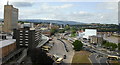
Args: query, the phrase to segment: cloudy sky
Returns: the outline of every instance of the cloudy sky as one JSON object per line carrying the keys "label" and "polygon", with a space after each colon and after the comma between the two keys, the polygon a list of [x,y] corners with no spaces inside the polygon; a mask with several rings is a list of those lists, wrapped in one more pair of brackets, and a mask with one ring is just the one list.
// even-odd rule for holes
{"label": "cloudy sky", "polygon": [[[47,1],[41,0],[9,0],[9,4],[15,5],[13,6],[19,9],[19,19],[37,19],[54,20],[59,20],[70,21],[74,21],[86,23],[100,23],[117,24],[118,22],[118,0],[99,0],[101,1],[95,0],[85,0],[87,1],[81,0],[45,0]],[[4,6],[7,2],[7,0],[0,0],[0,18],[3,18],[4,8]]]}

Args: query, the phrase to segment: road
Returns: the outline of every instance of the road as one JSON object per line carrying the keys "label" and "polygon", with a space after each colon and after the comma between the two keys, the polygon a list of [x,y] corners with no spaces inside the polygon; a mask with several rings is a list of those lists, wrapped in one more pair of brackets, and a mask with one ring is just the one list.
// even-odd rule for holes
{"label": "road", "polygon": [[55,37],[53,38],[54,44],[54,45],[49,52],[49,53],[53,54],[57,54],[58,56],[62,56],[67,53],[66,52],[66,51],[64,47],[64,46],[61,41],[57,40],[57,38]]}
{"label": "road", "polygon": [[120,42],[117,40],[120,40],[120,37],[117,37],[112,36],[108,37],[104,37],[104,39],[110,42],[118,44]]}
{"label": "road", "polygon": [[66,44],[68,51],[66,55],[67,55],[67,59],[64,59],[64,62],[67,63],[72,63],[72,59],[74,55],[74,51],[72,47],[72,44],[65,40],[62,41]]}
{"label": "road", "polygon": [[67,52],[63,43],[63,41],[62,43],[59,39],[58,41],[56,37],[53,38],[54,44],[54,45],[49,52],[49,53],[59,55],[57,56],[63,57],[63,55],[66,55],[66,59],[64,59],[62,64],[60,65],[70,65],[71,61],[72,63],[72,57],[73,59],[74,52],[71,45],[70,44],[70,43],[64,40],[64,44],[65,43],[67,47],[70,47],[68,48],[69,52]]}
{"label": "road", "polygon": [[[106,63],[107,59],[108,58],[106,58],[108,54],[98,51],[98,50],[86,47],[84,49],[91,52],[92,53],[89,57],[93,65],[109,65]],[[98,56],[102,56],[103,57],[98,57]]]}
{"label": "road", "polygon": [[106,61],[108,59],[104,57],[103,57],[99,59],[101,60],[100,61],[101,65],[108,65]]}
{"label": "road", "polygon": [[91,56],[89,57],[93,65],[101,65],[97,59],[97,54],[91,54],[93,55],[89,55]]}
{"label": "road", "polygon": [[[91,57],[89,57],[92,62],[93,65],[108,65],[106,61],[107,61],[107,58],[100,53],[91,53],[93,54],[89,56]],[[104,56],[102,57],[96,57],[99,55]]]}

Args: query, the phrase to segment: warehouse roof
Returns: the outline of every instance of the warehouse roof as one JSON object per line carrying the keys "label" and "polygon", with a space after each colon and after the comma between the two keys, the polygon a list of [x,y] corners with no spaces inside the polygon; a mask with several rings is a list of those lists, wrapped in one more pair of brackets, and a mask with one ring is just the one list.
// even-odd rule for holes
{"label": "warehouse roof", "polygon": [[8,40],[4,40],[0,41],[0,48],[7,46],[14,43],[16,40],[14,39],[6,39]]}

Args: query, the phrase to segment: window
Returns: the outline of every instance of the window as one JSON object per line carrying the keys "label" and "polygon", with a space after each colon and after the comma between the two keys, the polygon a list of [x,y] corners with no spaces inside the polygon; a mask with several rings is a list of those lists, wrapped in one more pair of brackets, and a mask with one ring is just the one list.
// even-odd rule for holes
{"label": "window", "polygon": [[24,36],[19,36],[22,37]]}
{"label": "window", "polygon": [[24,34],[27,35],[29,34]]}
{"label": "window", "polygon": [[28,36],[25,36],[25,38],[28,38]]}
{"label": "window", "polygon": [[25,31],[25,32],[29,32],[27,31],[29,30]]}
{"label": "window", "polygon": [[22,43],[22,41],[19,42]]}
{"label": "window", "polygon": [[19,39],[22,40],[24,39]]}
{"label": "window", "polygon": [[27,40],[29,39],[24,39]]}
{"label": "window", "polygon": [[22,45],[24,44],[19,44]]}
{"label": "window", "polygon": [[27,43],[29,42],[24,42]]}
{"label": "window", "polygon": [[22,32],[24,31],[19,31]]}
{"label": "window", "polygon": [[24,34],[19,34],[22,35]]}
{"label": "window", "polygon": [[28,46],[28,44],[24,44],[27,46]]}

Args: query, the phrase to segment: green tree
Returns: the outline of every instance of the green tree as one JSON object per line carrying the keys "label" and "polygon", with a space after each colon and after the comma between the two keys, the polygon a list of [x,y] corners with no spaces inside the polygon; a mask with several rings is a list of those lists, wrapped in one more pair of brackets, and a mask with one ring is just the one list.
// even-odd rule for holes
{"label": "green tree", "polygon": [[110,49],[110,44],[111,43],[107,42],[103,45],[108,48],[109,47]]}
{"label": "green tree", "polygon": [[71,32],[72,34],[76,33],[77,29],[74,27],[71,28]]}
{"label": "green tree", "polygon": [[57,32],[61,33],[64,33],[65,31],[66,30],[62,29]]}
{"label": "green tree", "polygon": [[104,44],[108,41],[104,40],[102,44],[102,45],[106,45]]}
{"label": "green tree", "polygon": [[70,30],[70,26],[68,25],[66,25],[64,29],[67,31],[68,30]]}
{"label": "green tree", "polygon": [[114,50],[118,47],[117,44],[113,43],[111,43],[112,50]]}
{"label": "green tree", "polygon": [[118,48],[117,44],[105,41],[104,40],[103,44],[106,48],[110,48],[112,50],[116,50],[114,49]]}
{"label": "green tree", "polygon": [[50,31],[52,35],[58,31],[55,29],[51,29]]}
{"label": "green tree", "polygon": [[73,41],[74,50],[76,51],[80,51],[82,49],[83,45],[83,43],[81,41],[77,40],[76,39],[74,43]]}

